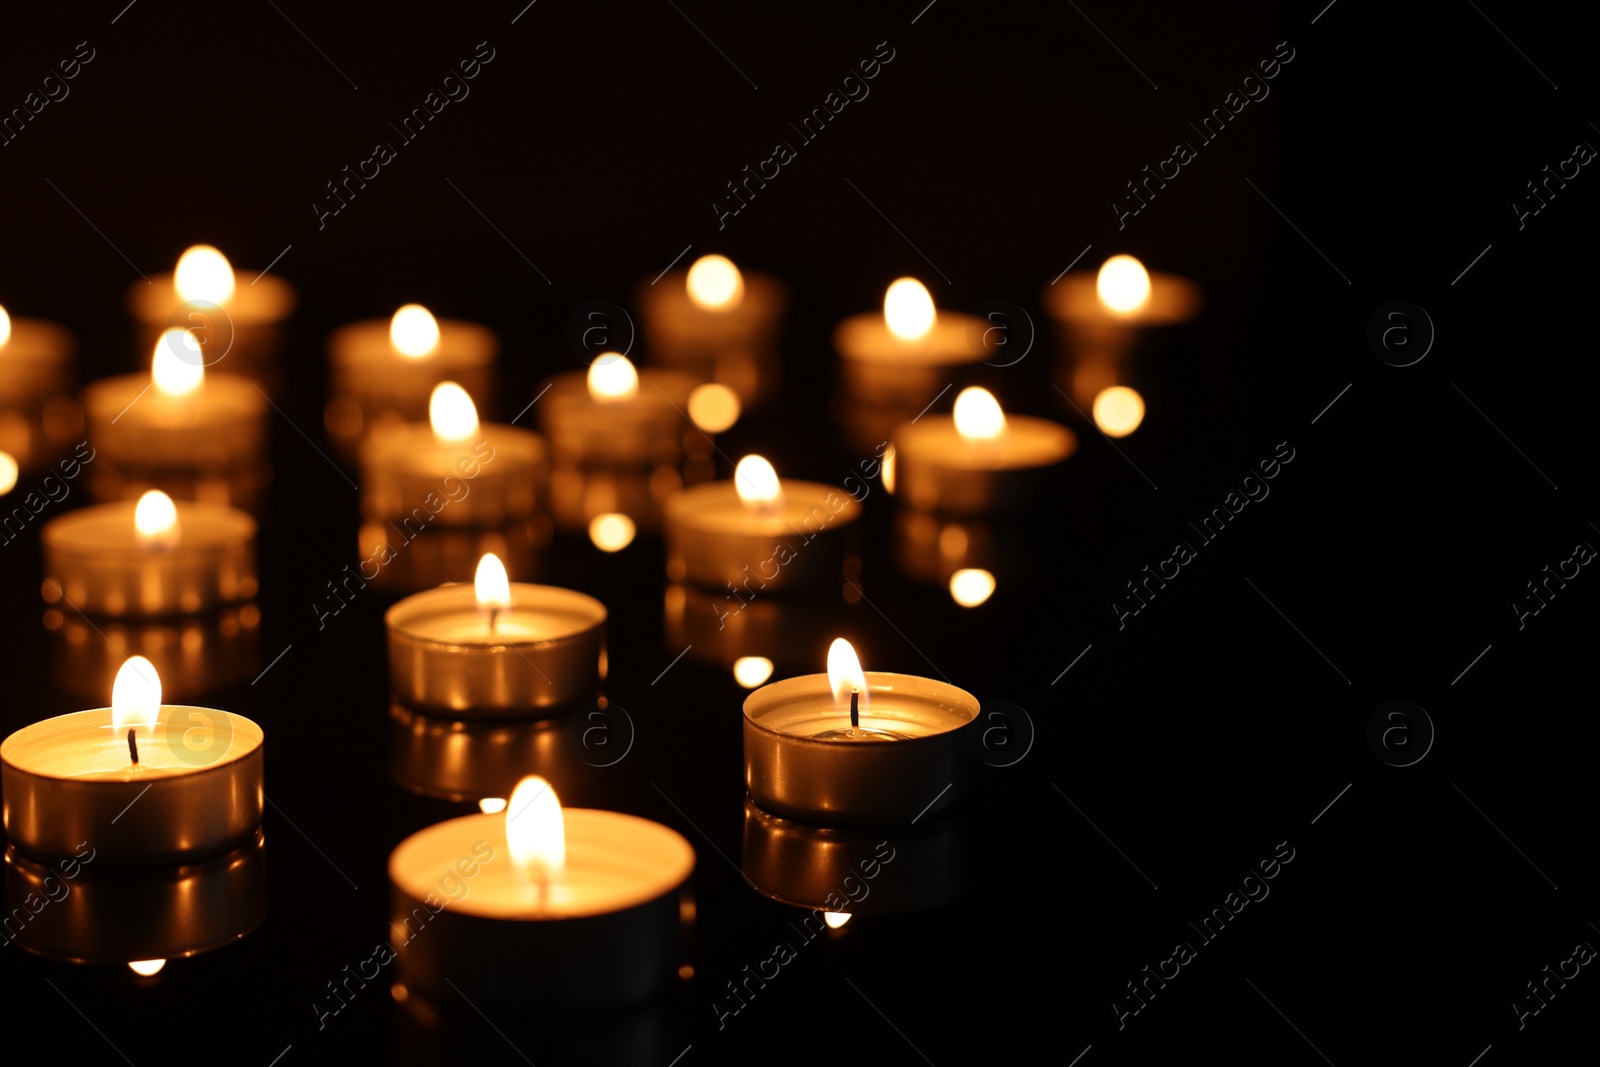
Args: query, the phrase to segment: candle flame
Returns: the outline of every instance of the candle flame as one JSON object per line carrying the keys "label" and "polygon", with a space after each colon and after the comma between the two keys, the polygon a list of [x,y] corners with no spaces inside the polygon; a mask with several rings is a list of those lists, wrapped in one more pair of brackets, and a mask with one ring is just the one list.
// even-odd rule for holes
{"label": "candle flame", "polygon": [[853,646],[844,638],[834,639],[829,648],[827,658],[827,670],[830,687],[837,709],[848,710],[852,692],[859,693],[858,709],[865,710],[868,704],[868,692],[863,670]]}
{"label": "candle flame", "polygon": [[824,921],[830,929],[839,929],[849,922],[852,917],[850,913],[838,912],[824,912]]}
{"label": "candle flame", "polygon": [[884,452],[881,469],[884,489],[892,496],[895,492],[896,476],[896,451],[892,445]]}
{"label": "candle flame", "polygon": [[889,331],[901,340],[914,341],[926,336],[934,326],[936,319],[935,305],[927,289],[915,278],[905,277],[896,280],[889,286],[884,299],[884,315]]}
{"label": "candle flame", "polygon": [[165,966],[167,961],[162,959],[154,960],[130,961],[127,965],[133,972],[141,976],[148,977],[158,974]]}
{"label": "candle flame", "polygon": [[177,397],[191,394],[203,384],[205,373],[200,344],[189,331],[174,326],[163,333],[153,353],[151,375],[155,388],[164,395]]}
{"label": "candle flame", "polygon": [[174,285],[180,300],[185,302],[203,300],[219,305],[225,303],[235,290],[234,273],[226,257],[215,247],[208,245],[195,245],[186,250],[179,258],[174,274]]}
{"label": "candle flame", "polygon": [[771,463],[761,456],[752,454],[741,459],[735,468],[734,481],[737,494],[746,507],[754,511],[775,510],[781,505],[783,498],[782,486],[777,474]]}
{"label": "candle flame", "polygon": [[996,580],[988,570],[968,568],[958,570],[953,573],[949,581],[949,589],[951,597],[958,605],[969,608],[979,606],[988,600],[995,590]]}
{"label": "candle flame", "polygon": [[480,428],[477,411],[471,398],[461,386],[453,382],[445,381],[435,386],[430,397],[429,418],[434,434],[443,441],[452,442],[466,441],[477,436]]}
{"label": "candle flame", "polygon": [[733,665],[733,674],[738,684],[745,688],[752,689],[764,684],[774,671],[774,664],[771,659],[759,656],[745,656],[737,658]]}
{"label": "candle flame", "polygon": [[1148,302],[1151,290],[1150,278],[1145,268],[1139,260],[1129,255],[1116,255],[1107,260],[1102,266],[1097,276],[1096,288],[1100,300],[1108,308],[1115,312],[1127,314],[1137,311]]}
{"label": "candle flame", "polygon": [[588,531],[591,541],[596,547],[608,553],[617,552],[631,544],[636,534],[636,524],[629,516],[619,513],[601,513],[590,520]]}
{"label": "candle flame", "polygon": [[592,398],[596,400],[617,400],[631,398],[637,394],[639,383],[637,371],[632,363],[621,353],[602,353],[591,365],[587,375],[587,387]]}
{"label": "candle flame", "polygon": [[1142,396],[1134,389],[1124,386],[1112,386],[1100,392],[1093,403],[1093,416],[1098,428],[1111,437],[1122,437],[1131,434],[1142,422],[1145,412],[1145,406]]}
{"label": "candle flame", "polygon": [[158,720],[161,708],[162,691],[159,676],[153,664],[143,656],[134,656],[125,661],[115,677],[112,692],[112,726],[119,734],[129,729],[152,728]]}
{"label": "candle flame", "polygon": [[474,585],[476,604],[480,610],[497,610],[509,607],[511,603],[511,596],[509,579],[503,563],[495,553],[486,553],[480,560],[476,568]]}
{"label": "candle flame", "polygon": [[1005,416],[996,398],[982,387],[968,387],[957,396],[953,409],[954,424],[958,434],[965,440],[992,440],[1004,433],[1006,426]]}
{"label": "candle flame", "polygon": [[480,812],[487,814],[497,814],[504,811],[508,805],[507,798],[499,797],[487,797],[479,799]]}
{"label": "candle flame", "polygon": [[506,810],[506,838],[512,861],[519,872],[540,882],[547,882],[561,878],[565,870],[565,831],[561,805],[550,783],[538,776],[526,776],[518,783],[509,799]]}
{"label": "candle flame", "polygon": [[698,258],[688,271],[686,282],[689,296],[694,304],[703,309],[715,311],[729,310],[738,305],[743,297],[744,285],[741,273],[732,261],[722,255],[709,255]]}
{"label": "candle flame", "polygon": [[4,307],[0,305],[0,347],[4,347],[11,337],[12,327],[10,316]]}
{"label": "candle flame", "polygon": [[440,331],[435,317],[424,306],[417,304],[407,304],[398,309],[391,318],[389,335],[392,347],[406,357],[419,358],[432,354],[440,345]]}
{"label": "candle flame", "polygon": [[167,494],[158,490],[149,490],[142,495],[135,506],[134,517],[135,530],[140,542],[146,544],[169,545],[177,541],[180,532],[175,504]]}
{"label": "candle flame", "polygon": [[0,496],[7,494],[17,485],[19,472],[19,465],[13,456],[9,453],[0,450]]}

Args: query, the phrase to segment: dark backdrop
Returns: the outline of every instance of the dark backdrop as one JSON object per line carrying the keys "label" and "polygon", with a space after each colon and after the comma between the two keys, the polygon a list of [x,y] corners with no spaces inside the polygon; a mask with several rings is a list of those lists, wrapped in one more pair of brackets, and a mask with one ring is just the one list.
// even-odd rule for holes
{"label": "dark backdrop", "polygon": [[[740,851],[739,691],[723,673],[672,659],[661,632],[661,546],[647,538],[615,557],[563,539],[555,573],[611,607],[612,695],[640,728],[608,801],[679,828],[698,849],[696,975],[675,993],[662,1062],[957,1062],[1022,1054],[1087,1065],[1192,1055],[1281,1062],[1544,1062],[1583,1036],[1597,996],[1585,967],[1520,1023],[1511,1002],[1600,931],[1593,906],[1594,596],[1587,568],[1522,627],[1511,601],[1580,542],[1600,543],[1592,469],[1594,191],[1585,166],[1520,225],[1512,201],[1597,132],[1586,34],[1567,8],[1460,3],[1404,11],[1362,0],[1286,5],[741,5],[708,3],[431,5],[111,3],[5,15],[0,104],[9,110],[85,40],[95,57],[0,153],[0,302],[75,330],[86,380],[139,364],[124,291],[200,239],[223,247],[247,278],[269,262],[299,288],[272,451],[277,474],[262,538],[263,659],[291,649],[260,683],[214,697],[268,731],[270,918],[237,946],[175,964],[149,989],[120,969],[71,968],[0,950],[11,1043],[98,1061],[366,1062],[414,1052],[376,986],[319,1030],[311,1001],[384,935],[387,852],[415,828],[468,809],[407,797],[385,775],[382,599],[366,595],[319,632],[311,602],[354,555],[355,492],[295,428],[321,444],[322,341],[331,327],[415,300],[501,334],[502,419],[522,409],[542,376],[579,365],[563,340],[568,316],[587,299],[623,301],[689,246],[781,275],[794,289],[778,405],[720,443],[730,457],[759,447],[786,473],[837,482],[854,461],[829,420],[832,323],[875,304],[893,276],[918,274],[945,308],[1011,299],[1044,324],[1039,291],[1086,250],[1080,269],[1122,250],[1204,286],[1205,315],[1163,340],[1140,364],[1148,421],[1114,449],[1048,388],[1051,337],[991,382],[1009,408],[1062,417],[1081,435],[1066,484],[1020,531],[1024,574],[975,612],[898,578],[888,558],[888,501],[870,499],[864,603],[839,605],[840,628],[870,652],[868,667],[945,675],[984,699],[1017,701],[1038,727],[1035,748],[1015,767],[985,770],[976,806],[985,844],[972,893],[934,912],[865,921],[797,961],[721,1030],[710,1004],[726,980],[770,954],[792,912],[755,896],[730,867]],[[36,532],[2,549],[6,730],[77,707],[44,670]],[[1111,600],[1283,441],[1295,452],[1272,489],[1120,630]],[[882,43],[895,57],[815,142],[720,230],[711,201]],[[495,58],[369,186],[319,227],[314,201],[482,41]],[[1124,992],[1281,841],[1295,852],[1271,888],[1141,1010]],[[1365,740],[1372,710],[1395,698],[1426,707],[1437,735],[1425,759],[1404,769],[1382,764]],[[1397,297],[1424,306],[1438,335],[1422,363],[1388,367],[1364,339],[1370,314]],[[1280,46],[1294,57],[1212,144],[1189,131]],[[1120,230],[1113,201],[1184,139],[1198,155]],[[454,1062],[523,1062],[488,1030],[450,1054]]]}

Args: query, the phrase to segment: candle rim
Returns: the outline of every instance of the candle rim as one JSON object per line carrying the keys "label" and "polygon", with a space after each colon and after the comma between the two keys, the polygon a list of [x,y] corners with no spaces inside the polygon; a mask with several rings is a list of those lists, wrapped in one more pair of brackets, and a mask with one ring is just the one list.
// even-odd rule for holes
{"label": "candle rim", "polygon": [[[326,350],[331,362],[343,366],[382,364],[389,360],[398,365],[404,362],[426,367],[432,372],[442,373],[446,368],[490,366],[497,357],[500,345],[498,335],[487,325],[469,320],[433,315],[441,336],[436,349],[423,360],[401,356],[390,344],[389,333],[393,312],[384,317],[355,320],[336,327],[328,336]],[[382,351],[375,355],[368,353],[381,344]],[[369,339],[368,333],[378,335]]]}
{"label": "candle rim", "polygon": [[[527,647],[552,646],[586,637],[605,627],[610,615],[604,603],[590,595],[564,587],[536,583],[510,582],[511,603],[500,610],[508,617],[519,609],[531,610],[517,602],[519,594],[526,596],[554,593],[567,600],[574,608],[587,608],[599,614],[582,627],[550,637],[534,638],[502,635],[495,643],[468,642],[439,639],[418,632],[410,626],[441,618],[479,616],[481,612],[474,597],[473,582],[445,582],[436,587],[409,595],[387,609],[383,618],[388,633],[401,635],[416,645],[445,649],[466,649],[474,652],[509,646]],[[434,602],[448,606],[451,610],[433,609]],[[439,594],[449,594],[449,600]]]}
{"label": "candle rim", "polygon": [[[832,700],[833,692],[829,677],[825,672],[795,676],[766,684],[751,692],[741,706],[746,726],[789,742],[839,748],[838,743],[793,733],[767,725],[761,721],[771,704],[794,696],[815,694]],[[966,715],[966,723],[920,736],[895,739],[869,738],[852,743],[852,747],[891,745],[900,746],[938,742],[954,731],[963,729],[981,716],[981,702],[968,691],[942,680],[895,672],[863,671],[869,693],[896,693],[894,682],[904,680],[938,688],[950,711]],[[869,709],[864,715],[875,714]]]}
{"label": "candle rim", "polygon": [[832,335],[834,348],[842,358],[856,362],[892,366],[905,362],[918,366],[950,366],[983,362],[990,354],[974,346],[969,340],[969,334],[975,327],[979,333],[990,324],[980,317],[952,309],[936,308],[936,319],[928,333],[914,340],[905,340],[888,331],[881,306],[877,310],[850,315],[837,324]]}
{"label": "candle rim", "polygon": [[[1067,426],[1048,418],[1006,412],[1006,430],[994,439],[971,439],[961,437],[951,414],[927,415],[915,424],[907,423],[897,428],[893,435],[896,460],[902,473],[907,462],[952,470],[969,471],[1023,470],[1050,466],[1070,458],[1077,451],[1077,435]],[[959,454],[934,459],[917,455],[918,443],[947,438],[969,446]],[[1025,436],[1041,437],[1038,441],[1022,442],[1031,446],[1026,452],[1018,448],[1018,439]]]}
{"label": "candle rim", "polygon": [[[48,738],[26,735],[47,733],[46,727],[77,730],[77,726],[60,721],[82,717],[104,717],[104,724],[82,724],[85,728],[110,729],[113,709],[105,707],[71,712],[35,721],[12,732],[0,744],[0,762],[8,771],[37,778],[76,783],[80,786],[126,788],[131,782],[115,779],[56,774],[17,763],[18,748],[31,743],[36,744]],[[190,781],[204,774],[218,773],[262,750],[266,733],[257,723],[245,716],[221,709],[185,704],[161,704],[157,724],[165,728],[159,717],[170,711],[198,710],[230,716],[233,728],[228,752],[212,762],[188,768],[162,768],[164,773],[153,782],[175,777]],[[245,727],[241,740],[240,724]]]}
{"label": "candle rim", "polygon": [[[86,506],[52,519],[41,529],[41,541],[59,555],[135,560],[141,562],[162,558],[187,561],[214,555],[225,555],[256,540],[258,525],[254,517],[238,508],[209,502],[174,500],[181,535],[173,544],[159,545],[139,540],[132,520],[138,500],[124,500]],[[86,546],[75,541],[75,535],[97,533],[100,523],[109,525],[125,521],[130,538],[128,545]],[[204,537],[210,521],[228,525],[215,536]]]}
{"label": "candle rim", "polygon": [[[732,538],[749,537],[749,529],[730,529],[718,520],[703,517],[693,506],[697,500],[704,504],[727,497],[739,506],[751,524],[759,524],[761,537],[800,534],[778,514],[766,514],[744,507],[732,478],[685,487],[672,494],[663,507],[676,525]],[[844,506],[831,514],[827,528],[855,521],[863,511],[863,505],[841,486],[780,476],[779,485],[783,495],[783,507],[803,507],[802,501],[810,500],[810,508],[803,511],[805,515],[816,508],[828,509],[823,500],[832,493],[844,498]]]}

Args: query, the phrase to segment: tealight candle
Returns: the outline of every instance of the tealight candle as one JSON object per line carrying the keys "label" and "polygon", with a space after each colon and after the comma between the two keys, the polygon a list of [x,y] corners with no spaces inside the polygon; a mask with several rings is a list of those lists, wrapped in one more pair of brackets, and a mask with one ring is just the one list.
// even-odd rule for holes
{"label": "tealight candle", "polygon": [[668,578],[713,587],[740,586],[742,595],[817,587],[837,580],[852,547],[847,543],[862,506],[848,494],[825,484],[779,478],[771,464],[761,456],[747,456],[740,461],[731,480],[689,487],[667,499],[663,516]]}
{"label": "tealight candle", "polygon": [[1024,504],[1039,497],[1033,483],[1045,470],[1069,457],[1076,448],[1076,436],[1063,425],[1041,418],[1005,414],[991,393],[973,386],[959,393],[950,416],[928,415],[902,426],[894,434],[894,494],[914,508],[951,515],[972,515]]}
{"label": "tealight candle", "polygon": [[557,587],[508,582],[502,563],[492,554],[482,558],[472,587],[454,583],[407,597],[390,608],[385,615],[391,687],[399,699],[411,709],[463,717],[529,717],[558,714],[599,696],[606,669],[605,628],[607,613],[602,603],[581,593]]}
{"label": "tealight candle", "polygon": [[652,821],[612,811],[563,808],[547,781],[529,776],[516,787],[503,814],[470,815],[441,823],[409,836],[391,854],[388,865],[393,930],[415,932],[397,947],[398,985],[409,995],[453,1002],[467,989],[472,1001],[537,1006],[545,1012],[638,1004],[672,980],[680,959],[680,895],[694,867],[694,850],[680,834]]}
{"label": "tealight candle", "polygon": [[150,375],[134,374],[102,379],[84,390],[89,439],[98,456],[90,471],[96,495],[106,500],[136,497],[149,488],[160,488],[175,497],[225,504],[253,502],[267,481],[266,452],[267,399],[255,383],[234,375],[208,375],[197,344],[187,330],[169,329],[154,349]]}
{"label": "tealight candle", "polygon": [[552,379],[538,405],[542,426],[549,437],[555,462],[562,466],[674,466],[682,460],[685,433],[696,433],[685,410],[696,381],[677,371],[647,369],[641,372],[623,354],[603,352],[585,372],[568,372]]}
{"label": "tealight candle", "polygon": [[544,442],[536,432],[508,425],[480,424],[473,399],[457,382],[441,382],[432,389],[427,424],[404,426],[372,435],[361,450],[363,516],[369,520],[392,522],[420,531],[430,525],[498,527],[536,515],[548,476]]}
{"label": "tealight candle", "polygon": [[1068,274],[1045,290],[1045,303],[1051,314],[1063,323],[1089,328],[1138,327],[1181,323],[1193,317],[1200,308],[1200,293],[1197,284],[1180,276],[1158,272],[1151,273],[1133,256],[1117,255],[1108,259],[1097,272],[1080,271]]}
{"label": "tealight candle", "polygon": [[488,407],[493,385],[493,366],[499,345],[496,334],[480,324],[454,319],[437,319],[422,305],[408,304],[397,310],[391,318],[359,321],[337,329],[328,339],[329,379],[325,422],[328,433],[340,448],[350,454],[365,436],[386,424],[425,422],[434,385],[445,379],[459,383],[478,407]]}
{"label": "tealight candle", "polygon": [[161,704],[160,678],[149,661],[133,656],[123,667],[114,682],[111,707],[62,715],[21,728],[0,743],[0,786],[4,786],[4,831],[17,849],[37,859],[52,860],[73,855],[83,841],[95,843],[97,864],[103,867],[183,863],[228,851],[251,837],[262,819],[263,731],[248,718],[215,709]]}
{"label": "tealight candle", "polygon": [[[271,365],[281,341],[282,323],[296,307],[294,286],[278,276],[261,272],[253,281],[240,285],[227,258],[212,245],[195,245],[184,251],[172,273],[158,274],[128,287],[127,306],[141,325],[141,346],[153,347],[167,328],[204,326],[209,332],[206,345],[227,346],[225,356],[208,356],[218,370],[261,379],[271,378]],[[213,308],[220,310],[223,323],[215,321]]]}
{"label": "tealight candle", "polygon": [[164,493],[152,489],[137,500],[97,505],[70,512],[47,522],[41,532],[44,570],[43,594],[47,604],[61,604],[90,616],[144,618],[197,613],[251,599],[257,591],[255,548],[256,523],[247,513],[226,506],[186,502],[178,505]]}
{"label": "tealight candle", "polygon": [[949,379],[941,377],[954,365],[982,362],[987,353],[973,344],[973,336],[980,336],[987,323],[971,315],[936,309],[928,290],[913,277],[897,279],[886,291],[882,313],[862,313],[843,320],[834,331],[834,344],[842,358],[843,383],[846,394],[869,403],[910,405],[914,408],[932,399]]}
{"label": "tealight candle", "polygon": [[4,307],[0,307],[0,450],[9,453],[23,471],[40,468],[66,447],[81,428],[81,410],[69,394],[73,385],[72,362],[75,344],[71,333],[56,324],[42,320],[10,317]]}
{"label": "tealight candle", "polygon": [[721,255],[706,255],[695,261],[687,271],[674,272],[638,289],[638,304],[642,310],[645,335],[652,358],[701,380],[731,387],[742,403],[751,403],[770,391],[777,379],[776,346],[780,321],[787,302],[786,289],[778,279],[766,274],[742,272],[732,261]]}
{"label": "tealight candle", "polygon": [[962,730],[979,717],[979,702],[970,694],[948,683],[907,675],[863,671],[850,643],[838,638],[828,650],[828,674],[805,675],[766,685],[745,699],[743,724],[745,779],[748,792],[759,806],[777,814],[826,825],[903,823],[951,809],[968,789],[973,760]]}

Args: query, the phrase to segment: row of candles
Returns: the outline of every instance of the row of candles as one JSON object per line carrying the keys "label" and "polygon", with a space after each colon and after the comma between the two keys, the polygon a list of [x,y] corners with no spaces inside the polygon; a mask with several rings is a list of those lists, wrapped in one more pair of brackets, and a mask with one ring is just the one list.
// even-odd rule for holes
{"label": "row of candles", "polygon": [[[364,538],[421,512],[449,528],[499,530],[540,516],[553,472],[641,467],[672,471],[659,500],[669,579],[702,589],[733,588],[788,535],[805,531],[805,553],[760,580],[777,597],[836,587],[861,504],[825,484],[782,478],[762,456],[745,456],[727,481],[683,486],[674,468],[685,459],[685,416],[707,434],[727,429],[772,379],[765,365],[784,300],[782,284],[712,255],[649,297],[652,346],[673,365],[641,370],[617,352],[551,382],[539,413],[544,433],[480,421],[497,345],[491,332],[407,305],[390,319],[345,326],[330,339],[329,437],[359,460]],[[266,392],[271,334],[294,301],[280,280],[257,292],[237,289],[221,253],[198,247],[156,284],[202,313],[222,311],[238,375],[208,374],[206,346],[182,325],[161,331],[149,373],[98,382],[83,393],[91,443],[105,458],[95,492],[117,499],[50,519],[42,530],[46,600],[100,618],[158,618],[205,613],[255,596],[255,522],[246,509],[263,483]],[[419,996],[439,996],[447,973],[560,1006],[613,1005],[649,996],[673,969],[679,898],[695,863],[692,846],[672,829],[631,815],[561,806],[550,781],[526,775],[501,797],[482,795],[481,814],[451,820],[407,837],[388,863],[396,924],[424,909],[451,929],[400,951],[402,982]],[[107,825],[121,823],[97,848],[98,871],[173,865],[222,880],[260,860],[265,734],[257,723],[223,710],[164,704],[154,664],[135,656],[116,674],[111,705],[26,726],[0,744],[9,876],[32,885]],[[747,826],[901,827],[957,809],[972,778],[966,736],[981,710],[971,693],[932,679],[862,670],[853,647],[837,638],[827,652],[827,671],[769,683],[771,661],[741,658],[734,674],[747,689],[743,721]],[[882,312],[851,317],[835,331],[848,396],[870,428],[891,420],[881,473],[887,488],[919,512],[958,519],[988,516],[1028,498],[1029,484],[1073,454],[1073,433],[1052,420],[1006,413],[985,388],[962,388],[947,415],[927,414],[950,367],[983,361],[983,320],[937,309],[921,283],[903,278],[889,287]],[[458,580],[405,597],[386,612],[390,678],[397,710],[451,728],[557,718],[604,698],[606,607],[577,591],[513,581],[499,555],[482,554],[470,585]],[[1106,434],[1132,433],[1144,413],[1139,395],[1113,381],[1134,328],[1186,319],[1199,302],[1193,285],[1116,256],[1094,276],[1067,275],[1050,301],[1083,354],[1071,387],[1095,386],[1094,417]],[[64,331],[0,315],[0,401],[40,411],[67,383]],[[610,551],[634,536],[629,515],[603,511],[590,524],[591,539]],[[950,592],[965,607],[984,602],[995,586],[986,570],[953,573]],[[533,952],[583,959],[581,967],[537,980],[518,964]],[[440,910],[436,886],[453,869],[476,879],[470,899]],[[201,951],[227,939],[209,927],[197,941],[149,943],[157,957]],[[129,958],[123,942],[110,950],[66,935],[68,958]],[[816,907],[816,891],[771,886],[773,898]],[[448,507],[428,505],[452,479],[472,488]],[[19,464],[0,451],[0,495],[13,488]],[[146,294],[135,303],[154,327],[156,306]],[[128,963],[151,974],[159,958]]]}

